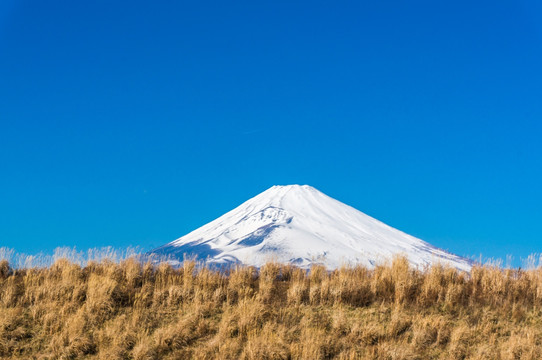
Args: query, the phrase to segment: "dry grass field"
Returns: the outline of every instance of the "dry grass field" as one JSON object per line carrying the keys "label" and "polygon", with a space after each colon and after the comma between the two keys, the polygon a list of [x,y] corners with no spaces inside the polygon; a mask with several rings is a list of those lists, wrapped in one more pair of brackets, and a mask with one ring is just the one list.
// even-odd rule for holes
{"label": "dry grass field", "polygon": [[474,267],[470,276],[438,265],[423,271],[411,269],[404,258],[396,258],[391,264],[371,270],[362,267],[344,268],[331,272],[317,266],[308,273],[294,267],[270,263],[259,270],[240,266],[226,273],[198,267],[192,262],[186,262],[183,268],[174,269],[167,265],[143,265],[132,259],[118,263],[105,261],[92,263],[82,267],[67,260],[60,260],[46,268],[11,269],[6,261],[0,262],[0,359],[340,359],[542,359],[542,269],[526,270],[506,270],[489,266]]}

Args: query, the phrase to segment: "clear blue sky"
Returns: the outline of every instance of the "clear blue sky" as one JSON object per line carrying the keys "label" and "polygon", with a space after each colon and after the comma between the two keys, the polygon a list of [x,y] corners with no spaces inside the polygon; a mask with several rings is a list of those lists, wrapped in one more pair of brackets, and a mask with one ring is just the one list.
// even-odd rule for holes
{"label": "clear blue sky", "polygon": [[542,250],[542,10],[539,0],[489,1],[218,2],[198,1],[45,1],[1,0],[0,5],[0,244],[24,252],[50,251],[57,246],[90,247],[140,245],[147,249],[173,240],[215,218],[274,184],[306,183],[393,226],[460,255],[519,258]]}

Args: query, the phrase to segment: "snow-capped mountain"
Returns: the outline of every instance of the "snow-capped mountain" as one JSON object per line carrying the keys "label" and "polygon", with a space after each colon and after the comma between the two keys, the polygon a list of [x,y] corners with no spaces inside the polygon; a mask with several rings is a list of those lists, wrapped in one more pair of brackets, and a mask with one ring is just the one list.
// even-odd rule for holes
{"label": "snow-capped mountain", "polygon": [[412,265],[421,267],[437,262],[449,264],[459,269],[469,271],[471,266],[469,260],[449,253],[389,226],[357,210],[324,194],[311,186],[303,185],[290,185],[288,186],[274,186],[213,221],[172,242],[154,250],[150,253],[168,256],[181,262],[184,256],[195,257],[214,265],[241,263],[258,267],[270,260],[292,263],[304,268],[310,267],[314,263],[324,264],[329,270],[347,264],[362,264],[370,268],[391,258],[396,254],[405,254]]}

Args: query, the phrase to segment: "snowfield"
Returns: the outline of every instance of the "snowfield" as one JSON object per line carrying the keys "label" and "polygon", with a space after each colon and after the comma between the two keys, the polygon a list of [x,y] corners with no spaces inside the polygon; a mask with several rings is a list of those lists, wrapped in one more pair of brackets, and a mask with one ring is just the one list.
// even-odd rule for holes
{"label": "snowfield", "polygon": [[328,196],[308,185],[290,185],[286,186],[274,186],[213,221],[170,243],[154,250],[150,253],[169,256],[180,261],[186,256],[198,258],[211,265],[225,265],[239,263],[258,267],[271,260],[287,263],[292,263],[305,269],[314,264],[323,264],[329,269],[335,269],[343,265],[363,264],[369,268],[390,259],[397,254],[404,254],[413,266],[422,267],[437,263],[448,264],[460,270],[469,271],[471,267],[470,261],[447,252],[389,226],[351,207]]}

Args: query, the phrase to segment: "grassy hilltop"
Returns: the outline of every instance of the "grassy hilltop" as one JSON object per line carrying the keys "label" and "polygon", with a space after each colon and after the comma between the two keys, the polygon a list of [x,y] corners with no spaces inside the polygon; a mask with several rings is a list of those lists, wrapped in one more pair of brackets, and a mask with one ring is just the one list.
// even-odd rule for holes
{"label": "grassy hilltop", "polygon": [[542,270],[503,270],[496,267],[475,267],[470,275],[437,265],[424,271],[412,270],[405,258],[396,258],[391,264],[368,270],[362,267],[344,268],[331,272],[317,266],[308,273],[294,267],[270,263],[259,270],[241,266],[227,274],[197,267],[190,261],[178,270],[164,264],[157,267],[130,259],[119,263],[103,261],[82,267],[63,259],[46,268],[11,269],[6,261],[0,262],[0,359],[7,359],[375,359],[542,359]]}

